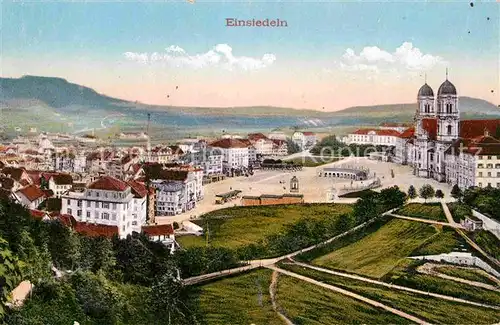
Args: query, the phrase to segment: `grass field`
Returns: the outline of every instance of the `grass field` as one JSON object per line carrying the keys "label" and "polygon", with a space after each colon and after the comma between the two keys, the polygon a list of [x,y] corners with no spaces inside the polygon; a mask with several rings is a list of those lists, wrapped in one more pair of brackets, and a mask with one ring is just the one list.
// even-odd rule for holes
{"label": "grass field", "polygon": [[488,231],[484,230],[480,230],[482,231],[477,231],[473,233],[468,233],[475,243],[476,243],[487,253],[491,256],[500,261],[500,240],[494,235]]}
{"label": "grass field", "polygon": [[422,262],[409,259],[405,259],[395,268],[382,279],[384,281],[421,290],[442,294],[464,299],[496,305],[500,306],[500,292],[497,292],[450,280],[444,279],[436,276],[419,273],[416,269]]}
{"label": "grass field", "polygon": [[486,272],[480,269],[465,268],[455,267],[444,265],[434,269],[438,272],[447,275],[455,277],[473,281],[480,282],[496,286],[498,283],[490,278],[486,273]]}
{"label": "grass field", "polygon": [[338,269],[350,272],[357,273],[376,278],[380,278],[397,265],[400,261],[425,244],[442,230],[432,225],[399,219],[392,219],[376,231],[367,235],[361,239],[346,246],[313,260],[311,264],[334,269]]}
{"label": "grass field", "polygon": [[339,195],[340,198],[359,198],[372,193],[378,193],[370,189],[365,189],[365,190],[348,193],[343,195]]}
{"label": "grass field", "polygon": [[327,325],[332,324],[405,324],[410,323],[405,319],[381,309],[376,308],[351,298],[300,280],[291,277],[280,275],[278,280],[277,301],[278,305],[282,308],[284,313],[294,324],[299,325],[312,324],[316,325],[323,324]]}
{"label": "grass field", "polygon": [[253,324],[284,324],[272,308],[269,292],[272,271],[265,269],[254,271],[234,277],[227,278],[197,287],[198,291],[194,299],[198,300],[199,304],[200,316],[203,321],[201,323],[219,325],[226,324],[231,325],[242,324],[246,325]]}
{"label": "grass field", "polygon": [[450,211],[455,222],[460,223],[461,220],[468,216],[472,214],[472,212],[471,208],[467,205],[463,203],[456,202],[452,202],[447,204],[448,207]]}
{"label": "grass field", "polygon": [[[378,285],[328,274],[294,265],[288,265],[283,267],[296,273],[301,274],[322,282],[340,287],[373,299],[392,307],[403,311],[432,323],[449,324],[494,324],[500,320],[500,315],[498,310],[477,307],[464,304],[447,301],[442,299],[432,298],[421,295],[392,289]],[[321,302],[315,302],[316,305]],[[372,321],[370,323],[377,323]]]}
{"label": "grass field", "polygon": [[447,219],[443,211],[440,203],[429,203],[425,204],[415,203],[410,203],[399,209],[394,213],[401,215],[411,217],[426,219],[434,220],[443,222],[447,222]]}
{"label": "grass field", "polygon": [[[250,207],[233,207],[212,212],[204,216],[205,220],[198,222],[206,231],[208,225],[210,245],[231,248],[235,248],[249,244],[256,243],[265,238],[269,235],[276,234],[283,230],[286,225],[292,224],[303,218],[312,219],[334,219],[340,215],[352,212],[352,206],[343,204],[305,204],[301,205],[258,206]],[[205,236],[181,236],[178,241],[182,247],[189,247],[206,245],[206,240]]]}

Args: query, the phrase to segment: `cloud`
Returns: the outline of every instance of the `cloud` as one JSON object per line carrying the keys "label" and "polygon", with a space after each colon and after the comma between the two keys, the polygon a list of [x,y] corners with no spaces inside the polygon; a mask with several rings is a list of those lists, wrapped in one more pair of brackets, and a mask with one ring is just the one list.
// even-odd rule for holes
{"label": "cloud", "polygon": [[260,58],[256,58],[245,56],[234,56],[232,47],[227,44],[218,44],[206,52],[197,54],[190,55],[182,48],[176,45],[172,45],[166,48],[164,53],[154,52],[150,54],[146,53],[124,52],[124,57],[128,60],[146,64],[150,64],[159,62],[163,62],[171,66],[178,67],[185,67],[197,69],[208,67],[218,67],[230,70],[243,70],[245,71],[263,69],[271,65],[277,60],[275,54],[266,53]]}
{"label": "cloud", "polygon": [[431,69],[436,65],[445,63],[443,58],[429,54],[424,54],[410,42],[404,42],[401,46],[396,49],[392,53],[379,48],[375,46],[364,47],[358,55],[354,50],[350,48],[346,49],[340,60],[336,63],[342,70],[351,71],[367,71],[377,73],[383,71],[403,70],[416,71],[425,71]]}

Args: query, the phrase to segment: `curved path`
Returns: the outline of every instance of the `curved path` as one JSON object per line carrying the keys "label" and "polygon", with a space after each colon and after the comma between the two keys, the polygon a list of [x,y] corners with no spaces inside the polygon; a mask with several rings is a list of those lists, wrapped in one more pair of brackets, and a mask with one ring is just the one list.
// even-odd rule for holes
{"label": "curved path", "polygon": [[284,322],[288,325],[294,325],[281,311],[276,301],[276,292],[279,274],[277,271],[273,271],[272,275],[272,279],[270,284],[269,291],[271,299],[273,309]]}
{"label": "curved path", "polygon": [[261,267],[266,267],[274,264],[283,259],[291,258],[297,255],[311,250],[319,246],[327,244],[344,236],[356,231],[361,228],[367,225],[377,219],[377,217],[365,222],[347,231],[322,242],[297,251],[275,258],[255,260],[251,260],[246,262],[247,265],[239,267],[192,277],[188,278],[182,280],[185,285],[191,285],[200,283],[206,281],[225,276],[243,272],[253,269]]}
{"label": "curved path", "polygon": [[339,272],[314,266],[307,264],[294,261],[294,264],[321,272],[334,275],[352,279],[383,286],[393,289],[410,292],[442,299],[471,305],[493,309],[500,310],[500,306],[489,305],[462,299],[440,294],[434,293],[429,292],[393,284],[388,283],[372,279],[356,275]]}
{"label": "curved path", "polygon": [[379,308],[383,309],[399,316],[407,319],[418,324],[430,324],[423,320],[397,309],[393,308],[374,300],[365,297],[355,293],[332,285],[326,284],[305,276],[301,275],[279,268],[275,266],[268,266],[269,269],[279,272],[288,276],[296,278],[301,280],[327,289],[333,291],[337,292],[344,295],[355,299],[373,306]]}
{"label": "curved path", "polygon": [[[442,265],[430,263],[426,263],[418,267],[417,271],[421,273],[439,277],[445,279],[470,285],[482,288],[489,290],[500,292],[500,287],[496,287],[496,286],[481,282],[469,280],[457,277],[452,276],[439,272],[439,268],[443,266]],[[496,282],[500,284],[500,280],[490,275],[486,271],[480,270],[483,271],[485,276]],[[472,268],[467,268],[454,266],[454,268],[461,269],[477,270]]]}

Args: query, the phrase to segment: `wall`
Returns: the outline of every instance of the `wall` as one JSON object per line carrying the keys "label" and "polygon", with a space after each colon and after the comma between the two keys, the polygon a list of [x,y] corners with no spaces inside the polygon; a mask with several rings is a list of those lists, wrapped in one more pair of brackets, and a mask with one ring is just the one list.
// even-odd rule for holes
{"label": "wall", "polygon": [[304,201],[303,197],[296,197],[284,196],[282,197],[271,197],[249,198],[242,198],[242,205],[245,206],[268,205],[292,204],[299,204],[304,203]]}
{"label": "wall", "polygon": [[483,227],[484,229],[489,231],[495,235],[499,240],[500,238],[500,222],[498,222],[484,215],[477,211],[473,210],[472,211],[472,215],[482,220],[483,222]]}

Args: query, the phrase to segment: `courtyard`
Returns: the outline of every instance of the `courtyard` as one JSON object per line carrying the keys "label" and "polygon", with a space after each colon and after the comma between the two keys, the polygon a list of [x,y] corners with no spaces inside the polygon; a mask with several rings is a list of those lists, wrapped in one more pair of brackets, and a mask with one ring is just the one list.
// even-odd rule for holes
{"label": "courtyard", "polygon": [[[436,190],[441,189],[445,195],[445,199],[450,198],[451,187],[444,183],[439,183],[434,180],[416,177],[412,172],[413,168],[392,163],[376,161],[361,157],[348,157],[342,160],[316,167],[305,167],[299,171],[280,171],[276,170],[256,171],[254,175],[247,177],[241,177],[227,178],[223,181],[207,184],[204,188],[204,199],[198,202],[194,209],[175,216],[161,216],[155,218],[158,224],[180,222],[194,218],[214,210],[240,205],[240,200],[235,200],[222,204],[216,204],[216,195],[225,193],[235,190],[241,190],[241,196],[258,196],[264,194],[281,194],[290,193],[290,181],[293,176],[297,176],[299,183],[299,193],[304,195],[304,202],[309,203],[320,203],[331,202],[327,193],[333,189],[338,192],[345,187],[363,187],[368,181],[353,181],[349,179],[329,177],[318,177],[322,168],[345,166],[368,169],[372,178],[375,173],[375,177],[380,179],[381,185],[378,190],[396,185],[405,193],[412,184],[417,190],[425,184],[431,184]],[[341,203],[353,203],[356,199],[345,198],[335,201]]]}

